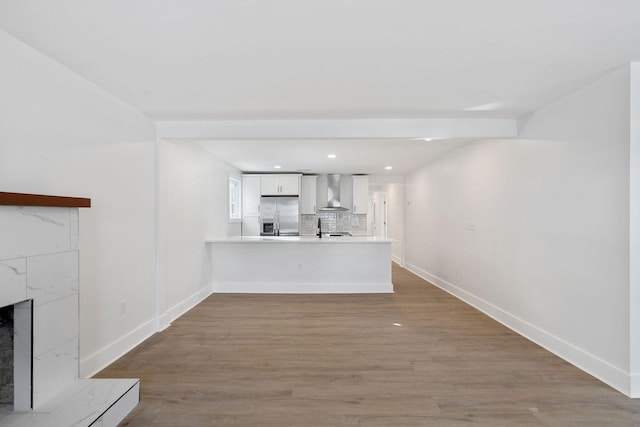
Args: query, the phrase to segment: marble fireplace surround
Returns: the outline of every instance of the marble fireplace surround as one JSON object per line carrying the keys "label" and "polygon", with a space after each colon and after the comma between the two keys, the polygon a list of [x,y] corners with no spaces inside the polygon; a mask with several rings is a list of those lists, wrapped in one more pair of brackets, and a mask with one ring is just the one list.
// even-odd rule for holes
{"label": "marble fireplace surround", "polygon": [[[78,252],[79,208],[91,207],[91,199],[0,192],[0,290],[0,307],[14,305],[16,321],[14,332],[15,386],[14,411],[0,413],[0,426],[116,426],[139,402],[139,379],[79,379],[79,271]],[[23,330],[31,328],[32,340],[25,339],[28,334]]]}

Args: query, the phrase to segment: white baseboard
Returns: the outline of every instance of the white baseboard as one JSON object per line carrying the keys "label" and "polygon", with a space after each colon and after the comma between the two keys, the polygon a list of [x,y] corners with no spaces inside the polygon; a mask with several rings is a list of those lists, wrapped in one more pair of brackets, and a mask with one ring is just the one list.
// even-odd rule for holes
{"label": "white baseboard", "polygon": [[215,282],[213,286],[214,293],[250,293],[273,294],[343,294],[366,293],[393,293],[393,284],[384,282],[376,283],[320,283],[264,282]]}
{"label": "white baseboard", "polygon": [[168,309],[160,318],[161,331],[165,329],[175,320],[190,310],[212,294],[211,286],[206,286],[208,287],[202,288],[193,295],[187,298],[181,302]]}
{"label": "white baseboard", "polygon": [[640,374],[633,374],[635,375],[631,375],[631,379],[630,383],[631,383],[629,396],[633,398],[640,398]]}
{"label": "white baseboard", "polygon": [[167,310],[159,319],[159,327],[154,318],[146,322],[126,335],[80,361],[80,374],[81,378],[89,378],[128,352],[154,334],[167,328],[176,319],[194,307],[211,294],[211,288],[207,287],[202,289],[195,294]]}
{"label": "white baseboard", "polygon": [[154,319],[151,319],[129,333],[87,357],[80,360],[80,378],[89,378],[131,350],[156,332]]}
{"label": "white baseboard", "polygon": [[397,256],[392,255],[392,261],[394,262],[401,267],[404,267],[404,260],[401,258]]}
{"label": "white baseboard", "polygon": [[637,376],[635,390],[632,385],[633,378],[629,374],[592,354],[567,342],[540,328],[503,310],[444,280],[407,262],[406,268],[417,275],[479,310],[490,317],[535,343],[624,394],[630,397],[640,397],[640,376]]}

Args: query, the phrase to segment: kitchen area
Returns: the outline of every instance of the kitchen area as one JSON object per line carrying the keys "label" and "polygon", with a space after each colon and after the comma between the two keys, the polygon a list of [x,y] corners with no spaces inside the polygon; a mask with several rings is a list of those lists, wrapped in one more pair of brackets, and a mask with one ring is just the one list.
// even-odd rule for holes
{"label": "kitchen area", "polygon": [[391,240],[368,234],[369,202],[369,177],[365,175],[320,174],[316,175],[290,174],[244,174],[242,178],[242,235],[207,240],[211,257],[214,292],[246,293],[392,293],[391,272]]}
{"label": "kitchen area", "polygon": [[317,236],[319,223],[323,236],[367,236],[369,202],[368,175],[344,175],[336,174],[314,175],[288,174],[248,174],[242,176],[242,236]]}

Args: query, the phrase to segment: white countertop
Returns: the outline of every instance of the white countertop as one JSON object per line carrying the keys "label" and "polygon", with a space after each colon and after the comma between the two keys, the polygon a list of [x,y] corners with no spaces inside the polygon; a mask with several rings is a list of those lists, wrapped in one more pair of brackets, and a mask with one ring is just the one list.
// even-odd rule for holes
{"label": "white countertop", "polygon": [[205,243],[272,243],[276,242],[299,243],[392,243],[394,239],[384,239],[374,236],[354,236],[326,237],[319,238],[315,236],[261,236],[257,237],[249,236],[229,236],[225,237],[213,238],[205,240]]}

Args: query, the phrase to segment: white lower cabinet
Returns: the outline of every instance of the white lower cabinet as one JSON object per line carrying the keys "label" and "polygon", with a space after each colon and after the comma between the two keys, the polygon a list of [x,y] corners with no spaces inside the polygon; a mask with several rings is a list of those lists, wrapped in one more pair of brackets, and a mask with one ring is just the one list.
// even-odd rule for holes
{"label": "white lower cabinet", "polygon": [[244,216],[242,222],[242,236],[260,236],[260,229],[259,216]]}

